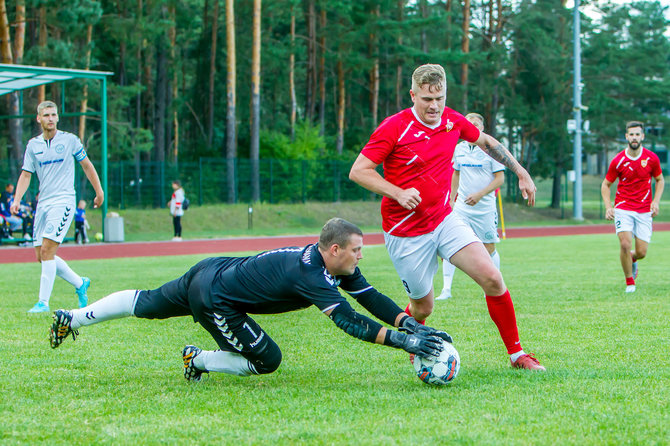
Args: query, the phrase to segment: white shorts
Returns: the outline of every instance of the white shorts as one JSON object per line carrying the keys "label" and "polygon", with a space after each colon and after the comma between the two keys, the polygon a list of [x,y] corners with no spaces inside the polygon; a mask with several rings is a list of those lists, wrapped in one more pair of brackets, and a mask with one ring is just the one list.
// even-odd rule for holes
{"label": "white shorts", "polygon": [[497,210],[482,214],[478,213],[474,214],[468,213],[464,206],[460,205],[455,205],[454,210],[473,230],[479,239],[484,243],[497,243],[500,241],[497,230],[498,220]]}
{"label": "white shorts", "polygon": [[33,241],[33,246],[37,247],[42,245],[43,238],[52,240],[58,243],[62,243],[67,233],[74,218],[75,212],[75,199],[71,198],[57,202],[44,204],[38,201],[38,206],[34,218]]}
{"label": "white shorts", "polygon": [[452,211],[436,229],[429,233],[413,237],[399,237],[384,233],[385,243],[393,264],[410,298],[419,299],[429,294],[433,286],[433,278],[438,268],[437,255],[444,259],[448,259],[464,247],[474,242],[481,242],[469,226],[456,214]]}
{"label": "white shorts", "polygon": [[616,233],[623,232],[632,232],[633,236],[645,242],[650,243],[652,232],[652,221],[651,212],[639,213],[639,212],[617,209],[613,210],[615,214],[614,218]]}

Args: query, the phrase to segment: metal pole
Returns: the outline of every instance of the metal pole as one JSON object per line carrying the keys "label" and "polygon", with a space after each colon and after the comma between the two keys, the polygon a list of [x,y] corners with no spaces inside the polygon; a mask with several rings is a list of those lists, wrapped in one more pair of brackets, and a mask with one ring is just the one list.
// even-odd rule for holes
{"label": "metal pole", "polygon": [[573,160],[573,168],[575,172],[575,177],[573,199],[573,218],[576,220],[583,220],[582,207],[582,131],[581,112],[582,108],[581,97],[581,59],[580,36],[580,15],[579,10],[580,0],[575,0],[573,16],[574,70],[574,89],[573,108],[575,123],[575,130]]}
{"label": "metal pole", "polygon": [[102,234],[105,234],[105,220],[107,213],[109,196],[108,189],[108,181],[107,144],[107,89],[106,76],[102,76],[101,107],[101,122],[102,126],[101,133],[102,159],[102,186],[105,196],[102,207]]}

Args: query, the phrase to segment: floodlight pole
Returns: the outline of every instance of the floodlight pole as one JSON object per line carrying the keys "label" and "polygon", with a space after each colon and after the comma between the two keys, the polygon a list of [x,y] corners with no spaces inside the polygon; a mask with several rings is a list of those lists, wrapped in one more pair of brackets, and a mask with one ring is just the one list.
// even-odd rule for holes
{"label": "floodlight pole", "polygon": [[573,169],[575,173],[575,178],[573,196],[573,218],[576,220],[583,220],[582,207],[582,118],[581,113],[582,109],[581,96],[581,59],[580,36],[580,14],[579,10],[580,0],[574,0],[573,22],[574,84],[573,108],[575,124],[574,146],[573,153]]}

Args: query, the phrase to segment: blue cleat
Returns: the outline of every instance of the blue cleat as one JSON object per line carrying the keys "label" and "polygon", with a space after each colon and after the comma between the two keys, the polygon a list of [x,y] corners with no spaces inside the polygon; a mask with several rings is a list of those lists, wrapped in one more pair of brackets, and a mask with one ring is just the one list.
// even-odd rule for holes
{"label": "blue cleat", "polygon": [[79,307],[82,308],[86,306],[88,302],[87,291],[90,285],[90,279],[86,277],[82,277],[83,283],[81,287],[76,289],[76,293],[78,297]]}
{"label": "blue cleat", "polygon": [[38,301],[29,311],[28,309],[28,313],[36,313],[49,312],[50,310],[49,306],[46,304],[40,301]]}

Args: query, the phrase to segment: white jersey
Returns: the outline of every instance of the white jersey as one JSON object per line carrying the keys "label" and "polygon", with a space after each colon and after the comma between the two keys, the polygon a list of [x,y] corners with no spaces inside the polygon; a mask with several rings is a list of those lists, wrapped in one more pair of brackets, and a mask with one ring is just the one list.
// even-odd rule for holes
{"label": "white jersey", "polygon": [[43,134],[33,138],[28,142],[24,157],[24,163],[22,169],[28,172],[37,174],[39,181],[39,203],[48,203],[75,198],[74,180],[75,176],[75,160],[80,162],[86,157],[86,153],[80,140],[76,135],[59,130],[51,140],[45,140]]}
{"label": "white jersey", "polygon": [[453,163],[454,169],[460,173],[459,182],[458,195],[456,200],[455,207],[460,212],[472,215],[481,215],[496,211],[495,190],[486,195],[474,206],[467,205],[464,201],[467,196],[483,189],[494,179],[494,172],[504,171],[505,167],[500,163],[492,158],[488,155],[476,145],[463,141],[456,146],[454,154]]}

